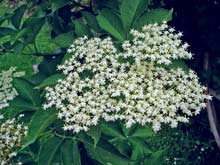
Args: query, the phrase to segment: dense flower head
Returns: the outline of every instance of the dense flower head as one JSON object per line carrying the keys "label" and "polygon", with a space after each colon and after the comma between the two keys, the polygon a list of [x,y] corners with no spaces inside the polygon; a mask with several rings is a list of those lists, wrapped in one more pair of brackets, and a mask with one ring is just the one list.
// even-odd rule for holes
{"label": "dense flower head", "polygon": [[128,41],[124,42],[122,46],[124,50],[124,55],[129,56],[133,56],[137,58],[135,59],[139,61],[144,60],[148,60],[158,64],[166,64],[166,65],[170,64],[173,59],[189,59],[193,56],[192,55],[191,53],[187,51],[187,49],[189,45],[187,43],[183,43],[181,39],[182,33],[180,32],[176,33],[174,28],[170,28],[167,24],[157,25],[159,24],[151,24],[143,27],[142,30],[143,31],[131,30],[132,37],[134,38],[130,41]]}
{"label": "dense flower head", "polygon": [[[165,24],[161,25],[148,25],[143,28],[143,36],[139,37],[139,32],[133,30],[134,38],[131,42],[125,41],[122,45],[122,52],[118,52],[110,38],[103,39],[97,38],[88,39],[87,37],[77,39],[70,47],[68,51],[70,58],[57,68],[67,77],[63,80],[59,80],[56,86],[46,88],[46,96],[47,102],[44,106],[45,109],[54,105],[58,111],[58,118],[64,119],[64,130],[70,130],[77,133],[82,130],[86,131],[92,126],[97,125],[99,121],[103,120],[108,121],[122,120],[128,128],[137,123],[142,125],[151,124],[154,131],[160,130],[162,122],[168,124],[172,127],[176,127],[179,122],[188,122],[190,117],[199,114],[201,109],[205,107],[205,100],[211,97],[205,94],[205,87],[201,86],[194,71],[190,70],[187,72],[180,68],[168,70],[159,65],[160,63],[169,64],[173,59],[184,58],[190,58],[191,54],[186,51],[185,46],[181,46],[181,42],[170,48],[169,47],[174,44],[176,37],[179,42],[179,34],[166,38],[165,35],[172,34],[173,30]],[[166,53],[162,52],[155,48],[154,54],[142,50],[146,47],[153,48],[155,47],[146,42],[152,40],[156,41],[155,46],[165,46],[169,40],[168,51]],[[153,36],[162,37],[167,41],[155,40]],[[144,38],[148,35],[148,39]]]}
{"label": "dense flower head", "polygon": [[23,72],[17,72],[15,67],[12,67],[7,70],[4,70],[0,72],[0,110],[8,106],[10,106],[9,105],[8,101],[13,100],[18,94],[16,90],[13,86],[12,82],[14,77],[20,77],[25,75],[25,73]]}
{"label": "dense flower head", "polygon": [[[9,119],[0,124],[0,163],[1,165],[5,165],[10,164],[13,157],[17,155],[16,150],[17,149],[20,147],[22,140],[27,134],[28,127],[18,123],[16,118],[12,118],[14,119]],[[1,115],[0,117],[0,122],[3,117]]]}

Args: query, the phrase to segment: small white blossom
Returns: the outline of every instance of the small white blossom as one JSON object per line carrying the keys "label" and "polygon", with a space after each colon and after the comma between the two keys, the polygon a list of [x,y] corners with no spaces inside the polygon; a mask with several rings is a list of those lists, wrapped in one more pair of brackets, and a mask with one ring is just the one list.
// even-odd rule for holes
{"label": "small white blossom", "polygon": [[15,118],[4,121],[0,126],[0,164],[9,164],[13,163],[11,161],[13,157],[17,155],[16,150],[21,145],[21,141],[23,140],[27,133],[27,130],[28,128],[22,124],[18,124]]}
{"label": "small white blossom", "polygon": [[0,72],[0,110],[8,106],[9,106],[8,101],[13,100],[18,94],[16,90],[12,85],[13,77],[20,77],[25,75],[25,73],[23,72],[16,72],[16,68],[14,67],[12,67],[8,70],[4,70]]}
{"label": "small white blossom", "polygon": [[148,25],[143,27],[143,31],[139,32],[135,30],[130,31],[135,38],[131,41],[125,41],[122,46],[123,50],[119,53],[110,38],[103,39],[97,38],[88,39],[87,37],[79,38],[69,47],[68,52],[71,57],[58,67],[67,78],[59,81],[54,87],[47,87],[45,109],[55,106],[58,111],[58,117],[64,120],[63,130],[70,130],[76,133],[82,130],[87,131],[90,127],[98,124],[100,120],[110,121],[123,120],[127,128],[137,123],[142,125],[151,124],[155,132],[160,130],[162,124],[168,124],[172,127],[177,127],[179,122],[188,122],[190,117],[199,114],[201,110],[205,107],[204,101],[211,98],[205,94],[205,88],[199,83],[197,75],[191,70],[187,73],[180,68],[175,70],[168,70],[157,64],[170,64],[174,59],[183,58],[191,58],[192,54],[186,51],[188,44],[182,44],[180,33],[175,34],[174,29],[170,28],[165,24],[161,25]]}

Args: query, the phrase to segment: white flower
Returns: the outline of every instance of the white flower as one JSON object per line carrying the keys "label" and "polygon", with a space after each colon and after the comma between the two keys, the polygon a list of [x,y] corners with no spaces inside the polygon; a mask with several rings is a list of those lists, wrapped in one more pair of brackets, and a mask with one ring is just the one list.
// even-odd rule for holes
{"label": "white flower", "polygon": [[13,100],[18,94],[16,90],[12,85],[13,77],[19,77],[24,76],[25,73],[23,72],[16,72],[16,68],[14,67],[12,67],[8,70],[4,70],[0,72],[0,110],[8,106],[9,106],[8,101]]}
{"label": "white flower", "polygon": [[175,34],[174,29],[170,28],[165,24],[161,25],[150,25],[144,26],[142,33],[135,30],[130,31],[134,37],[132,41],[125,41],[122,45],[123,51],[119,53],[110,38],[103,39],[97,38],[88,39],[87,37],[79,38],[71,45],[68,51],[70,58],[57,68],[66,75],[66,79],[57,81],[59,82],[53,87],[47,87],[45,109],[54,105],[58,111],[58,117],[64,120],[64,130],[70,130],[76,133],[83,130],[87,131],[90,127],[98,124],[100,120],[110,121],[123,120],[127,128],[137,123],[143,125],[151,123],[155,132],[160,130],[162,124],[168,124],[172,127],[177,127],[179,122],[188,122],[190,117],[199,114],[201,110],[205,107],[205,100],[211,97],[205,94],[205,88],[199,84],[198,78],[194,71],[190,70],[186,72],[179,68],[175,70],[168,70],[157,64],[170,64],[174,59],[183,58],[191,58],[192,54],[186,51],[188,44],[182,44],[180,33]]}
{"label": "white flower", "polygon": [[24,132],[27,132],[28,128],[22,124],[18,124],[15,118],[11,119],[9,119],[2,123],[1,122],[0,129],[0,164],[9,164],[13,163],[11,161],[13,157],[17,155],[17,154],[15,151],[21,144],[22,139],[26,136],[26,133]]}

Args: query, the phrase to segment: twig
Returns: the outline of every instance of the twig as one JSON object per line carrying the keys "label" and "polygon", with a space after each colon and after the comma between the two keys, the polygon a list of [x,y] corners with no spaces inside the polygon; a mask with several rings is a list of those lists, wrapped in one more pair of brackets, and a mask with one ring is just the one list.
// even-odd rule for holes
{"label": "twig", "polygon": [[[207,110],[208,116],[210,127],[212,132],[217,145],[220,150],[220,137],[217,127],[217,119],[215,109],[214,103],[212,101],[208,100],[207,101]],[[206,72],[209,68],[209,54],[207,53],[205,53],[204,64],[204,69]],[[209,86],[207,81],[207,85],[206,85],[209,91]]]}

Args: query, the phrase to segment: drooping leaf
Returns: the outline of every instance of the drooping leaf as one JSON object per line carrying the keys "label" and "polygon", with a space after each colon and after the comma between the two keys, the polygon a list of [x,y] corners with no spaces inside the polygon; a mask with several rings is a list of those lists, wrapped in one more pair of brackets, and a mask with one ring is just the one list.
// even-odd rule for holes
{"label": "drooping leaf", "polygon": [[162,8],[160,9],[155,9],[151,10],[148,12],[147,12],[142,16],[138,19],[136,21],[134,24],[134,28],[139,29],[143,27],[145,25],[154,23],[158,23],[160,24],[164,22],[164,21],[166,22],[171,20],[172,18],[172,16],[173,10],[162,9]]}
{"label": "drooping leaf", "polygon": [[24,143],[23,148],[27,147],[28,145],[33,143],[37,139],[41,132],[45,130],[48,126],[50,126],[52,122],[56,119],[56,111],[53,109],[48,109],[46,110],[40,109],[35,112],[35,113],[32,117],[30,122],[27,136]]}
{"label": "drooping leaf", "polygon": [[59,73],[54,75],[53,75],[45,79],[41,84],[36,87],[34,87],[38,89],[43,88],[47,86],[55,85],[59,79],[63,79],[65,76],[63,74]]}
{"label": "drooping leaf", "polygon": [[58,137],[54,136],[50,138],[49,138],[43,146],[41,150],[39,155],[39,159],[38,164],[40,165],[44,164],[42,165],[51,165],[55,155],[58,149],[63,141],[64,140]]}
{"label": "drooping leaf", "polygon": [[18,92],[21,97],[29,101],[34,105],[36,106],[40,104],[41,100],[39,91],[34,89],[34,87],[31,83],[24,79],[20,78],[14,78],[13,82],[14,86]]}
{"label": "drooping leaf", "polygon": [[21,6],[14,11],[14,15],[11,17],[11,21],[12,23],[15,27],[15,28],[19,29],[21,21],[22,18],[24,14],[27,7],[27,5],[23,5]]}
{"label": "drooping leaf", "polygon": [[62,144],[61,149],[62,161],[63,165],[68,165],[72,164],[77,165],[81,165],[81,163],[80,152],[78,146],[78,142],[74,140],[70,139],[65,140]]}
{"label": "drooping leaf", "polygon": [[96,18],[97,18],[98,23],[102,29],[103,27],[103,29],[108,32],[113,36],[120,41],[123,41],[125,39],[125,35],[122,23],[119,17],[110,10],[108,9],[103,9],[100,13]]}
{"label": "drooping leaf", "polygon": [[127,30],[125,31],[129,31],[132,26],[134,20],[136,20],[144,11],[147,7],[149,2],[149,0],[123,0],[121,5],[120,8],[121,17],[123,22],[124,28]]}

